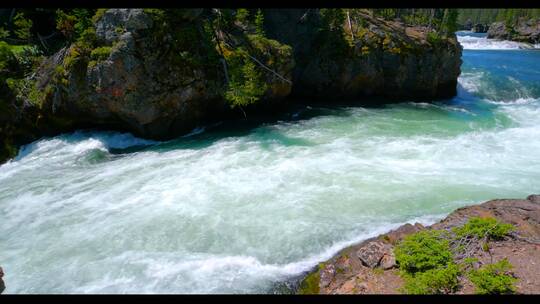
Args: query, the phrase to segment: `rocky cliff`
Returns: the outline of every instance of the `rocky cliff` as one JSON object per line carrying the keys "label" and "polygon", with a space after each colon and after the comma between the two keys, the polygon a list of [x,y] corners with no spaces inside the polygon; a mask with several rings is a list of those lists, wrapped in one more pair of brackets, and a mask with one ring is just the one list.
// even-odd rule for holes
{"label": "rocky cliff", "polygon": [[95,127],[130,131],[141,137],[160,139],[172,138],[212,121],[275,109],[297,99],[336,101],[343,99],[362,101],[372,98],[384,98],[383,102],[394,102],[406,99],[429,99],[446,98],[455,95],[461,60],[461,48],[454,35],[445,37],[421,27],[407,27],[403,24],[374,17],[367,11],[357,10],[345,19],[314,9],[263,10],[264,28],[258,29],[248,22],[234,21],[225,26],[215,20],[227,20],[219,10],[197,9],[158,10],[152,9],[110,9],[99,11],[94,18],[94,25],[79,39],[43,61],[38,70],[25,80],[12,95],[16,96],[18,106],[9,105],[11,113],[0,124],[3,129],[2,140],[5,145],[0,161],[12,156],[16,147],[44,135],[51,135],[80,128]]}
{"label": "rocky cliff", "polygon": [[[475,259],[474,269],[506,259],[514,266],[509,274],[517,281],[515,287],[517,293],[536,294],[540,291],[540,252],[540,195],[532,195],[524,199],[502,199],[492,200],[481,204],[458,209],[439,222],[426,228],[420,224],[406,224],[395,230],[344,249],[329,260],[321,263],[315,269],[305,276],[300,285],[298,293],[343,294],[394,294],[403,293],[404,277],[400,272],[400,266],[395,254],[396,246],[406,238],[420,231],[435,230],[450,231],[454,228],[463,226],[472,217],[493,218],[507,224],[511,224],[515,229],[505,237],[484,243],[477,239],[471,238],[459,245],[467,249],[455,259]],[[470,294],[475,292],[474,286],[465,274],[457,276],[456,289],[447,293]]]}
{"label": "rocky cliff", "polygon": [[540,42],[540,19],[526,19],[522,18],[518,20],[516,25],[510,28],[507,27],[504,22],[496,22],[491,24],[489,28],[487,38],[518,41],[528,43],[535,44]]}

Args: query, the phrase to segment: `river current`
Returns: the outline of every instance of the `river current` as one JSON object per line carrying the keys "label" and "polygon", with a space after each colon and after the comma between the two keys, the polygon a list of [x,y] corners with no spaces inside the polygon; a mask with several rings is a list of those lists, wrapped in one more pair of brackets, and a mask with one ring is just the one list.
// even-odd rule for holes
{"label": "river current", "polygon": [[462,71],[456,98],[432,103],[410,101],[376,108],[360,107],[303,107],[286,119],[251,127],[198,129],[188,136],[165,142],[143,140],[126,133],[83,131],[42,139],[23,147],[17,157],[0,167],[0,264],[5,270],[6,293],[270,293],[276,284],[301,274],[346,246],[409,222],[433,223],[457,208],[495,198],[521,198],[540,191],[540,50],[525,50],[522,45],[512,42],[490,40],[481,35],[458,31],[459,40],[464,47]]}

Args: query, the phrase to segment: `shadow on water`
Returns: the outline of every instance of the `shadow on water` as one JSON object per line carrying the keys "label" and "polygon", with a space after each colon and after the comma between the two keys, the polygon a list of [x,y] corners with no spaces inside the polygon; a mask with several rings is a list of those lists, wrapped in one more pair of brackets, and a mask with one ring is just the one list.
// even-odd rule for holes
{"label": "shadow on water", "polygon": [[312,146],[315,144],[310,141],[305,139],[288,136],[273,127],[276,123],[295,123],[323,116],[351,116],[350,111],[345,108],[341,107],[320,106],[314,107],[301,104],[295,104],[284,112],[275,116],[267,115],[255,115],[249,116],[245,119],[224,121],[196,129],[189,134],[167,141],[162,142],[152,145],[133,146],[125,148],[110,148],[109,152],[116,155],[147,151],[159,152],[160,153],[181,149],[203,149],[211,146],[218,141],[229,138],[238,138],[249,137],[260,143],[262,149],[270,149],[270,145],[277,144],[284,146]]}

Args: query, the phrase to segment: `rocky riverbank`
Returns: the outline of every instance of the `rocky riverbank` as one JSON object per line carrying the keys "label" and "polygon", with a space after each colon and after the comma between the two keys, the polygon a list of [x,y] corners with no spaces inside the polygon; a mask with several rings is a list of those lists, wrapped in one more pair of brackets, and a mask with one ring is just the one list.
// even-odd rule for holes
{"label": "rocky riverbank", "polygon": [[[524,199],[501,199],[493,200],[477,205],[459,208],[438,223],[425,227],[420,224],[407,224],[387,233],[342,250],[331,259],[322,263],[315,269],[305,276],[300,285],[297,293],[344,294],[392,294],[403,293],[404,279],[400,264],[396,259],[395,248],[407,237],[421,231],[436,230],[450,231],[456,227],[462,227],[473,217],[492,218],[504,223],[513,225],[514,230],[500,239],[488,241],[483,245],[468,242],[467,257],[476,260],[471,267],[477,270],[484,266],[506,259],[513,267],[505,274],[516,279],[515,292],[525,294],[536,294],[540,292],[540,195],[532,195]],[[448,293],[463,294],[475,294],[475,286],[464,272],[458,276],[456,288]],[[462,255],[454,258],[464,260]]]}
{"label": "rocky riverbank", "polygon": [[455,96],[461,63],[461,48],[454,34],[447,37],[418,26],[407,26],[400,22],[381,19],[364,10],[355,10],[345,20],[340,11],[323,13],[314,9],[260,10],[265,24],[256,26],[239,18],[225,26],[215,20],[227,20],[219,10],[193,9],[164,10],[146,9],[109,9],[99,11],[93,19],[93,24],[79,39],[44,60],[36,71],[26,78],[2,87],[0,122],[0,163],[14,156],[19,146],[41,137],[84,128],[99,128],[128,131],[145,138],[170,139],[186,133],[199,126],[226,119],[242,119],[246,115],[276,111],[296,100],[350,100],[364,102],[375,97],[377,103],[397,102],[404,99],[431,100]]}
{"label": "rocky riverbank", "polygon": [[494,39],[509,40],[527,43],[532,44],[536,44],[540,42],[540,19],[525,19],[521,18],[516,24],[516,25],[510,28],[506,26],[505,22],[495,22],[491,24],[487,33],[487,38]]}

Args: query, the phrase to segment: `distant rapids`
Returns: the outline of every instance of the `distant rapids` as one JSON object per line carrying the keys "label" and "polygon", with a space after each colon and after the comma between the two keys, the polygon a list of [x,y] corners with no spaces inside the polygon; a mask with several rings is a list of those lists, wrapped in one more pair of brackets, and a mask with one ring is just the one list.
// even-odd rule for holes
{"label": "distant rapids", "polygon": [[462,71],[456,98],[430,103],[411,101],[377,108],[353,107],[305,107],[290,115],[294,118],[256,126],[228,125],[196,130],[188,136],[165,142],[143,140],[126,133],[82,131],[39,140],[23,147],[17,157],[0,167],[0,265],[5,269],[6,293],[269,293],[273,286],[300,274],[348,245],[389,230],[407,222],[433,223],[457,208],[496,198],[519,198],[540,191],[540,51],[522,50],[512,42],[494,41],[461,32],[458,40],[464,46]]}

